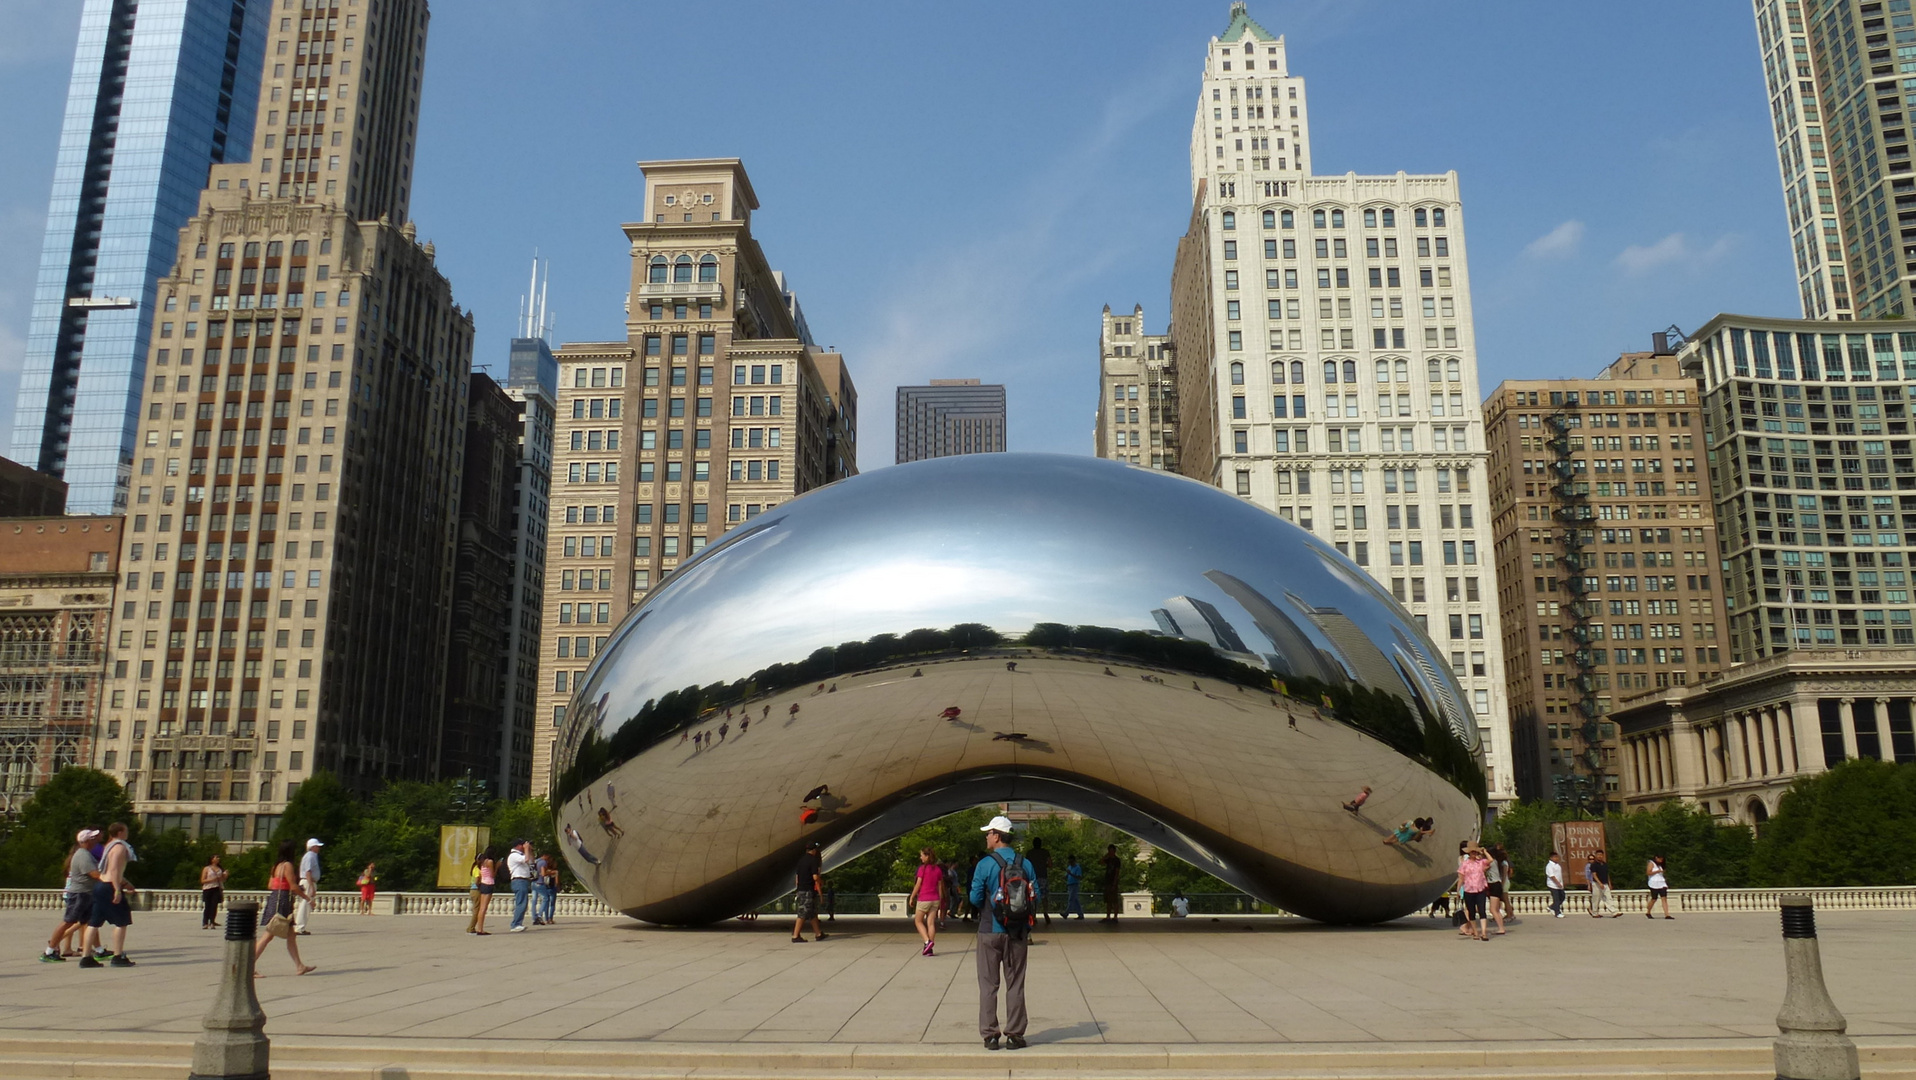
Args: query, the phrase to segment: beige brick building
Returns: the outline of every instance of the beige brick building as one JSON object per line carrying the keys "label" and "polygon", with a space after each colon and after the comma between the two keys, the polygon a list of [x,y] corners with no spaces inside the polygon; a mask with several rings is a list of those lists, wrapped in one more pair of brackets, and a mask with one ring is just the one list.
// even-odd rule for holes
{"label": "beige brick building", "polygon": [[1557,777],[1587,776],[1598,801],[1620,808],[1624,790],[1616,725],[1608,718],[1615,701],[1647,689],[1687,685],[1723,668],[1729,656],[1714,524],[1710,511],[1698,380],[1681,374],[1674,354],[1630,354],[1595,379],[1507,381],[1493,391],[1485,406],[1494,546],[1517,783],[1520,798],[1552,798]]}
{"label": "beige brick building", "polygon": [[364,791],[388,780],[436,777],[472,326],[407,217],[428,11],[424,0],[385,0],[380,5],[322,2],[274,7],[250,162],[214,166],[196,214],[182,230],[177,264],[159,281],[123,552],[122,612],[97,762],[123,779],[149,822],[245,841],[265,840],[295,786],[319,768]]}
{"label": "beige brick building", "polygon": [[1094,430],[1095,456],[1173,471],[1178,471],[1178,415],[1177,372],[1169,335],[1151,335],[1144,332],[1144,311],[1140,304],[1131,313],[1114,315],[1107,304],[1102,316],[1099,347],[1100,363],[1100,390]]}
{"label": "beige brick building", "polygon": [[738,159],[645,162],[645,219],[623,226],[633,256],[625,341],[572,343],[561,347],[545,579],[538,737],[534,740],[532,791],[548,790],[553,732],[578,681],[620,620],[673,570],[723,533],[802,493],[856,473],[857,393],[842,357],[813,344],[794,296],[768,262],[750,230],[758,200]]}

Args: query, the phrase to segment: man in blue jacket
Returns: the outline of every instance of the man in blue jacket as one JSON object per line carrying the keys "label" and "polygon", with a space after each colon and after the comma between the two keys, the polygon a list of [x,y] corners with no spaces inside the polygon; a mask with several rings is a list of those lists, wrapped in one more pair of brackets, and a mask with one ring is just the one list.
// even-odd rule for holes
{"label": "man in blue jacket", "polygon": [[[980,997],[980,1032],[987,1050],[999,1050],[1001,1034],[1011,1050],[1025,1048],[1027,1023],[1024,988],[1030,929],[1028,912],[1025,926],[1001,926],[994,903],[1007,868],[1018,867],[1036,900],[1042,901],[1042,886],[1029,859],[1019,856],[1011,845],[1012,822],[1000,814],[984,826],[987,854],[974,871],[969,894],[970,902],[978,912],[977,969]],[[1006,1000],[1006,1018],[1002,1030],[998,1022],[997,1000],[1001,971]]]}

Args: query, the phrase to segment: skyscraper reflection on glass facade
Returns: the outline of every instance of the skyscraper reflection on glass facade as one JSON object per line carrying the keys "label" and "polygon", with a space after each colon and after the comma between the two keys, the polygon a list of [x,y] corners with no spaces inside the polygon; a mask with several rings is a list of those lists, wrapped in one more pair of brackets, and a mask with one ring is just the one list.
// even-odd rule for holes
{"label": "skyscraper reflection on glass facade", "polygon": [[[122,509],[154,315],[155,283],[174,263],[180,227],[195,214],[209,164],[248,158],[264,48],[267,0],[86,0],[65,113],[19,396],[10,457],[67,479],[71,512],[102,513]],[[195,314],[181,310],[179,320],[157,322],[157,332],[184,335]]]}

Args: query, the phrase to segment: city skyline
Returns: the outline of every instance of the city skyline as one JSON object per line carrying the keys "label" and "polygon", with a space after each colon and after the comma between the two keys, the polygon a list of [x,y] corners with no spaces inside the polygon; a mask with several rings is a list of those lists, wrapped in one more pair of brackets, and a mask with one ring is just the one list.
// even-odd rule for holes
{"label": "city skyline", "polygon": [[[616,336],[620,251],[599,226],[635,195],[630,162],[642,158],[740,155],[764,185],[788,193],[759,226],[773,246],[803,254],[784,266],[826,344],[855,357],[869,398],[865,425],[891,426],[889,387],[958,371],[1005,384],[1014,399],[1010,447],[1089,454],[1097,381],[1082,363],[1082,311],[1103,306],[1167,311],[1168,265],[1189,208],[1183,157],[1200,46],[1228,20],[1227,3],[1082,19],[1082,12],[1023,13],[1020,25],[929,23],[949,44],[930,65],[862,54],[871,30],[908,33],[915,23],[897,11],[858,19],[862,33],[846,33],[846,15],[799,26],[773,10],[744,13],[772,39],[801,41],[814,61],[858,50],[872,80],[921,89],[872,101],[851,81],[806,87],[790,107],[844,118],[858,130],[898,130],[897,154],[870,143],[782,134],[713,136],[705,123],[677,120],[673,100],[699,94],[721,107],[797,76],[780,64],[726,81],[674,76],[701,63],[695,25],[608,12],[540,16],[506,34],[504,8],[479,4],[436,19],[414,207],[477,320],[477,352],[497,369],[516,314],[525,257],[536,247],[552,261],[556,343]],[[1576,24],[1586,47],[1551,64],[1562,85],[1602,70],[1619,90],[1601,102],[1520,100],[1466,66],[1453,71],[1429,40],[1553,38],[1571,27],[1503,4],[1377,42],[1379,7],[1253,4],[1251,14],[1288,41],[1296,68],[1314,73],[1314,173],[1456,170],[1468,205],[1483,386],[1540,365],[1526,324],[1547,318],[1571,345],[1547,346],[1545,374],[1577,375],[1670,322],[1700,322],[1721,309],[1793,314],[1797,303],[1754,22],[1739,4],[1703,14],[1624,8]],[[0,59],[0,82],[20,103],[17,158],[0,172],[0,412],[9,417],[33,269],[41,231],[73,29],[44,13]],[[631,104],[574,110],[531,84],[511,96],[466,92],[508,40],[537,58],[584,42],[574,79],[614,85],[610,58],[621,42],[658,52],[663,67]],[[502,132],[539,130],[555,144],[584,127],[635,132],[593,145],[568,162],[566,198],[545,198],[555,180],[534,145],[487,159],[487,185],[465,179]],[[1684,71],[1667,72],[1633,42],[1659,33],[1692,49]],[[1098,62],[1055,59],[1061,34],[1085,43]],[[985,66],[973,77],[932,84],[967,55]],[[869,194],[910,180],[916,197],[884,204]],[[1458,138],[1471,131],[1526,130],[1524,140]],[[448,221],[494,221],[483,235],[448,230]],[[863,468],[890,464],[882,447],[864,455]],[[972,133],[990,137],[994,155],[980,159]],[[888,242],[911,227],[911,247]],[[1006,35],[1009,49],[981,48]]]}

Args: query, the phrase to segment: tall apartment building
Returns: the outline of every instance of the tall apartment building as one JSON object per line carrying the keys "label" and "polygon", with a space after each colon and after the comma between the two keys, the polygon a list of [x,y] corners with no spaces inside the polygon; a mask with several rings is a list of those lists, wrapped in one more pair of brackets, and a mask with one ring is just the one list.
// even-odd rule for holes
{"label": "tall apartment building", "polygon": [[1313,176],[1304,82],[1287,71],[1285,46],[1234,4],[1230,24],[1209,46],[1191,143],[1193,205],[1189,231],[1179,242],[1172,280],[1171,340],[1177,359],[1182,471],[1264,505],[1305,528],[1321,532],[1393,593],[1448,654],[1470,701],[1487,752],[1493,802],[1514,796],[1489,541],[1488,493],[1461,209],[1456,175]]}
{"label": "tall apartment building", "polygon": [[1493,538],[1517,791],[1525,799],[1550,799],[1558,776],[1588,776],[1600,800],[1620,810],[1625,789],[1619,735],[1609,715],[1617,702],[1648,689],[1687,686],[1722,668],[1728,653],[1700,409],[1701,382],[1680,372],[1674,352],[1627,355],[1594,379],[1505,381],[1485,403]]}
{"label": "tall apartment building", "polygon": [[1100,364],[1100,389],[1094,429],[1094,453],[1099,457],[1174,471],[1178,469],[1178,407],[1176,366],[1169,336],[1145,334],[1143,308],[1138,304],[1130,314],[1114,316],[1107,304],[1103,313],[1099,346]]}
{"label": "tall apartment building", "polygon": [[1852,317],[1849,283],[1844,266],[1847,251],[1832,178],[1815,55],[1811,52],[1800,0],[1753,0],[1801,302],[1804,318],[1847,320]]}
{"label": "tall apartment building", "polygon": [[1916,337],[1905,320],[1855,321],[1838,327],[1822,321],[1771,319],[1719,314],[1690,336],[1681,359],[1702,371],[1711,483],[1729,613],[1729,642],[1734,662],[1747,663],[1793,649],[1916,645],[1916,607],[1911,606],[1909,554],[1916,545],[1916,450],[1910,438],[1910,395],[1904,384],[1916,380]]}
{"label": "tall apartment building", "polygon": [[438,776],[472,326],[406,215],[428,16],[425,0],[303,2],[273,11],[251,164],[215,165],[195,215],[180,232],[179,258],[158,283],[148,384],[140,414],[113,679],[100,747],[148,817],[237,839],[265,839],[296,785],[318,768],[363,791],[389,779]]}
{"label": "tall apartment building", "polygon": [[[1906,0],[1753,0],[1757,21],[1806,317],[1872,319],[1911,312],[1910,290],[1916,287],[1916,171],[1912,171],[1909,119],[1916,97],[1908,94],[1905,52],[1916,47],[1916,25]],[[1827,309],[1818,290],[1829,288]]]}
{"label": "tall apartment building", "polygon": [[533,747],[532,791],[548,791],[553,736],[574,687],[623,616],[682,563],[728,530],[806,491],[855,473],[856,394],[841,356],[818,349],[794,319],[797,304],[750,231],[758,200],[738,158],[643,162],[645,219],[622,226],[633,256],[624,341],[569,343],[558,350],[559,386],[546,561],[540,696],[541,726]]}
{"label": "tall apartment building", "polygon": [[193,215],[210,165],[245,160],[252,140],[269,0],[175,0],[141,5],[127,0],[84,0],[17,403],[11,457],[67,481],[74,512],[104,515],[124,510],[149,343],[156,326],[157,282],[173,264],[181,226]]}
{"label": "tall apartment building", "polygon": [[1006,398],[1004,385],[982,384],[978,379],[932,379],[927,386],[898,386],[895,411],[896,439],[895,462],[899,464],[938,457],[975,453],[1005,452],[1006,448]]}
{"label": "tall apartment building", "polygon": [[0,517],[0,814],[10,816],[62,767],[90,762],[93,729],[105,700],[107,643],[113,628],[113,605],[123,520],[118,517],[36,517]]}

